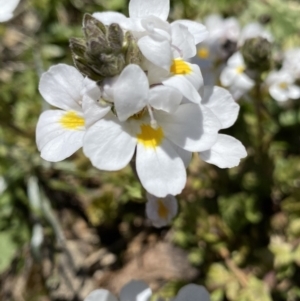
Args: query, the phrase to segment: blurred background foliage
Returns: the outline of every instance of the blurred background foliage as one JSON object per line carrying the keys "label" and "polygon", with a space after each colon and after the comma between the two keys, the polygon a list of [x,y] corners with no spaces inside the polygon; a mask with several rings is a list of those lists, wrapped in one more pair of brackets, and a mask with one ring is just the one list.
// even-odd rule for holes
{"label": "blurred background foliage", "polygon": [[[83,14],[114,9],[128,15],[128,0],[25,0],[18,7],[16,17],[8,23],[0,24],[0,268],[0,300],[82,300],[83,295],[100,286],[117,290],[121,275],[127,281],[138,276],[132,271],[126,273],[126,268],[135,257],[159,242],[166,242],[183,252],[180,259],[194,271],[190,277],[181,270],[179,260],[177,275],[165,276],[169,268],[163,259],[158,266],[160,271],[151,278],[140,273],[147,264],[139,266],[140,277],[149,281],[160,296],[172,297],[183,284],[189,281],[204,285],[210,290],[212,301],[248,301],[257,300],[296,301],[300,299],[300,100],[281,107],[265,92],[260,96],[269,113],[262,116],[263,136],[258,133],[256,113],[253,104],[246,100],[240,100],[241,109],[238,120],[232,128],[225,131],[243,142],[249,154],[236,169],[225,170],[203,163],[195,156],[189,170],[187,186],[179,197],[180,211],[170,228],[153,229],[144,215],[144,192],[128,166],[123,171],[109,173],[95,170],[80,151],[66,161],[51,164],[41,159],[35,145],[35,128],[39,114],[48,107],[38,92],[39,75],[53,65],[59,63],[72,64],[68,41],[70,37],[81,36],[81,25]],[[252,21],[270,20],[266,25],[275,37],[274,52],[300,45],[300,2],[287,0],[171,0],[171,20],[185,18],[201,20],[211,13],[237,17],[243,26]],[[63,265],[59,258],[71,255],[72,261],[71,268]],[[63,281],[68,282],[66,291],[61,290]],[[88,279],[93,284],[87,287],[82,283]],[[171,247],[167,253],[172,258],[174,251]],[[91,260],[91,254],[98,254],[95,260]]]}

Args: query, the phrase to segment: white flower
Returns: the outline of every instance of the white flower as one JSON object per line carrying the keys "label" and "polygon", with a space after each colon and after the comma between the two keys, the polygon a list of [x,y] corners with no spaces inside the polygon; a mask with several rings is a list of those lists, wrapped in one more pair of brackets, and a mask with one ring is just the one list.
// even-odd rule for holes
{"label": "white flower", "polygon": [[288,50],[284,53],[284,57],[282,69],[287,71],[293,76],[297,79],[299,79],[300,77],[300,48],[293,48]]}
{"label": "white flower", "polygon": [[[127,284],[121,289],[120,296],[120,301],[146,301],[150,300],[152,293],[151,289],[147,286],[147,284],[142,281],[133,280]],[[108,291],[104,289],[98,289],[89,294],[84,300],[85,301],[118,301],[118,299],[112,294]]]}
{"label": "white flower", "polygon": [[[199,153],[201,159],[208,163],[213,164],[221,168],[229,168],[237,166],[242,158],[246,157],[247,153],[245,148],[240,141],[230,136],[223,134],[219,134],[217,140],[210,149]],[[221,129],[225,129],[233,125],[238,116],[239,108],[238,104],[234,100],[228,91],[220,87],[204,86],[202,102],[203,105],[208,107],[218,118],[222,125]]]}
{"label": "white flower", "polygon": [[295,79],[294,78],[291,73],[286,70],[282,69],[282,70],[276,72],[276,71],[271,72],[266,80],[266,82],[269,87],[269,92],[272,97],[276,100],[280,102],[284,102],[288,100],[289,99],[296,99],[300,98],[300,87],[294,84]]}
{"label": "white flower", "polygon": [[124,30],[130,30],[137,40],[139,48],[149,63],[145,62],[145,71],[147,71],[150,83],[162,83],[166,86],[172,87],[178,90],[187,98],[191,101],[196,103],[200,103],[201,99],[197,91],[203,85],[203,79],[200,71],[199,66],[188,63],[187,60],[196,54],[196,45],[206,37],[207,31],[203,25],[189,20],[179,20],[170,24],[166,21],[168,16],[170,7],[169,0],[151,0],[147,1],[139,0],[131,0],[129,4],[129,18],[114,12],[94,13],[93,16],[102,22],[107,25],[117,21]]}
{"label": "white flower", "polygon": [[173,196],[172,195],[168,195],[164,198],[158,198],[148,193],[147,192],[146,214],[147,216],[151,221],[154,226],[158,228],[161,227],[168,225],[171,221],[176,215],[178,210],[178,206],[177,199]]}
{"label": "white flower", "polygon": [[0,22],[5,22],[9,20],[13,17],[13,13],[18,4],[19,4],[20,0],[0,0]]}
{"label": "white flower", "polygon": [[[86,103],[86,113],[89,117],[89,124],[91,125],[95,119],[98,120],[110,110],[110,107],[99,107],[90,96],[95,92],[95,84],[82,76],[76,68],[62,64],[60,64],[52,67],[42,75],[39,86],[39,90],[41,94],[48,103],[61,109],[58,110],[48,110],[42,113],[39,119],[36,130],[36,142],[42,158],[48,161],[55,162],[60,161],[68,157],[82,147],[86,125],[83,114],[82,102]],[[86,91],[88,85],[92,85],[89,89],[92,93],[89,95]],[[100,96],[100,89],[97,94]],[[86,94],[81,93],[86,92]]]}
{"label": "white flower", "polygon": [[85,154],[91,161],[94,166],[103,170],[118,170],[126,166],[136,151],[136,170],[142,184],[148,192],[158,197],[164,197],[169,194],[176,195],[182,191],[186,182],[186,175],[185,162],[189,161],[192,152],[207,150],[214,144],[217,138],[217,133],[221,126],[219,121],[209,109],[200,105],[191,103],[181,104],[181,95],[173,89],[160,85],[149,88],[148,78],[138,65],[129,65],[122,72],[113,86],[115,114],[109,113],[88,129],[84,139],[83,149]]}
{"label": "white flower", "polygon": [[244,72],[246,68],[241,52],[237,52],[229,58],[227,62],[227,66],[222,70],[220,77],[221,84],[225,87],[229,87],[230,91],[236,101],[239,98],[248,91],[254,86],[254,81],[247,76]]}
{"label": "white flower", "polygon": [[262,25],[256,22],[254,22],[245,26],[242,30],[239,38],[238,45],[241,46],[244,44],[247,39],[255,38],[257,37],[261,37],[267,39],[271,44],[273,41],[273,37],[270,32],[265,29]]}
{"label": "white flower", "polygon": [[[142,281],[138,281],[134,280],[125,285],[121,290],[120,295],[120,301],[147,301],[151,299],[152,293],[151,289]],[[194,284],[188,284],[180,289],[177,295],[172,301],[210,301],[210,297],[206,289],[202,286]],[[116,297],[108,291],[104,289],[99,289],[94,291],[85,298],[84,301],[119,301]]]}

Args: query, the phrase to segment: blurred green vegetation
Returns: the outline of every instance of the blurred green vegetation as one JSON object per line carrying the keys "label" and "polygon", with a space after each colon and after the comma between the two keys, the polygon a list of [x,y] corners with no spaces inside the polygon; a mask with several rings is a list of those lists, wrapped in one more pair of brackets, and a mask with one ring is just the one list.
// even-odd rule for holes
{"label": "blurred green vegetation", "polygon": [[[206,164],[195,157],[189,171],[187,186],[179,197],[180,211],[170,230],[173,243],[187,251],[190,262],[199,269],[200,275],[195,281],[206,286],[211,292],[212,301],[248,301],[257,300],[296,301],[300,299],[300,103],[296,101],[282,108],[263,90],[262,100],[269,113],[262,116],[263,137],[259,136],[255,109],[252,103],[244,100],[240,101],[241,108],[238,120],[231,129],[224,131],[242,141],[248,152],[248,157],[241,162],[240,166],[229,170],[221,170],[211,165]],[[129,167],[121,171],[109,173],[95,170],[80,151],[66,161],[54,164],[44,162],[39,156],[35,143],[35,127],[41,110],[47,107],[38,92],[39,75],[53,65],[61,62],[72,64],[68,41],[70,37],[81,36],[81,22],[84,12],[115,10],[128,14],[128,0],[33,0],[22,1],[16,16],[10,23],[0,24],[0,195],[0,271],[0,287],[4,285],[14,259],[19,258],[15,274],[21,274],[30,255],[26,250],[30,243],[34,225],[42,224],[45,236],[52,239],[58,233],[46,212],[51,208],[43,210],[35,202],[29,192],[32,177],[37,179],[39,197],[46,199],[56,212],[64,212],[65,208],[87,221],[90,227],[109,233],[115,233],[128,242],[133,234],[146,229],[164,237],[164,230],[152,230],[144,218],[144,192],[136,180]],[[242,24],[258,20],[267,15],[271,21],[266,25],[275,36],[275,51],[300,45],[300,1],[276,0],[212,0],[208,1],[188,0],[173,0],[170,19],[186,18],[200,20],[212,12],[228,16],[236,16]],[[161,288],[159,295],[173,296],[183,283],[171,282]],[[36,300],[47,293],[41,283],[41,288],[32,290],[27,286],[25,300]],[[131,230],[120,233],[117,228],[121,224]],[[103,244],[110,244],[112,239],[101,238]]]}

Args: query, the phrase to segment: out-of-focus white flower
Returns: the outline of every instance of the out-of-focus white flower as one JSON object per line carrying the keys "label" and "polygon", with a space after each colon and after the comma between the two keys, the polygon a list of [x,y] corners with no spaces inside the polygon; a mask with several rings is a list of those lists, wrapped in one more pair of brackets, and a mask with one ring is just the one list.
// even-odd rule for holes
{"label": "out-of-focus white flower", "polygon": [[280,102],[284,102],[288,100],[289,99],[296,99],[300,98],[300,87],[294,84],[295,80],[295,79],[289,71],[283,69],[279,71],[275,71],[271,72],[266,80],[266,82],[269,88],[269,92],[272,97],[276,100]]}
{"label": "out-of-focus white flower", "polygon": [[168,195],[164,198],[158,198],[148,193],[147,192],[146,214],[147,216],[151,221],[154,226],[158,228],[161,227],[168,225],[171,221],[176,215],[178,210],[178,206],[177,199],[173,196],[172,195]]}
{"label": "out-of-focus white flower", "polygon": [[20,1],[21,0],[0,0],[0,22],[5,22],[9,20],[13,17],[13,13]]}
{"label": "out-of-focus white flower", "polygon": [[263,27],[260,23],[254,22],[245,26],[242,30],[239,38],[238,45],[241,46],[244,44],[247,39],[255,38],[257,37],[261,37],[267,39],[270,43],[273,42],[273,38],[272,34]]}
{"label": "out-of-focus white flower", "polygon": [[[150,88],[147,77],[140,67],[136,65],[129,65],[122,72],[112,88],[114,96],[114,103],[115,115],[111,112],[88,129],[84,138],[83,150],[94,166],[103,170],[118,170],[126,166],[132,158],[136,149],[136,170],[142,184],[148,192],[158,197],[164,197],[169,194],[175,195],[181,192],[186,182],[186,174],[185,163],[190,157],[190,152],[206,150],[216,141],[220,123],[216,116],[207,108],[193,103],[180,104],[181,97],[177,95],[176,90],[160,85]],[[86,116],[87,122],[90,117]]]}
{"label": "out-of-focus white flower", "polygon": [[300,48],[294,48],[287,50],[284,54],[284,58],[282,68],[282,70],[285,70],[289,72],[294,78],[299,79],[300,77]]}
{"label": "out-of-focus white flower", "polygon": [[224,87],[228,87],[234,98],[236,100],[248,91],[254,86],[254,81],[248,77],[245,73],[246,66],[243,58],[241,52],[237,52],[229,58],[227,62],[227,66],[225,67],[221,73],[220,78],[221,83]]}
{"label": "out-of-focus white flower", "polygon": [[[216,142],[210,149],[199,153],[201,159],[208,163],[213,164],[221,168],[231,168],[237,166],[242,158],[246,157],[247,153],[245,148],[240,141],[228,135],[223,134],[219,134]],[[225,129],[233,125],[238,116],[239,106],[234,100],[229,92],[223,88],[210,86],[204,86],[203,93],[202,104],[210,109],[219,119],[222,125],[222,129]]]}
{"label": "out-of-focus white flower", "polygon": [[[149,301],[152,294],[151,290],[145,282],[141,281],[133,280],[127,284],[121,289],[120,296],[120,301]],[[107,290],[103,289],[98,289],[89,294],[84,300],[85,301],[118,301],[118,299],[112,294]]]}
{"label": "out-of-focus white flower", "polygon": [[[86,89],[86,85],[92,85],[97,90],[96,84],[83,77],[76,68],[64,64],[60,64],[52,67],[42,75],[39,86],[40,93],[49,104],[60,108],[60,110],[48,110],[42,113],[39,119],[36,130],[36,142],[42,158],[48,161],[55,162],[60,161],[68,157],[78,150],[83,145],[83,137],[85,133],[86,124],[83,115],[84,109],[82,105],[84,100],[86,104],[86,116],[87,114],[91,125],[96,117],[98,120],[110,110],[110,107],[100,107],[90,98],[89,94],[82,94]],[[98,97],[100,97],[100,91],[98,88]]]}
{"label": "out-of-focus white flower", "polygon": [[[120,301],[147,301],[151,299],[152,293],[151,289],[142,281],[135,281],[130,282],[123,287],[120,293]],[[210,297],[206,289],[202,286],[194,284],[188,284],[180,289],[177,295],[172,301],[210,301]],[[89,294],[83,301],[119,301],[116,297],[108,291],[103,289],[98,289]]]}

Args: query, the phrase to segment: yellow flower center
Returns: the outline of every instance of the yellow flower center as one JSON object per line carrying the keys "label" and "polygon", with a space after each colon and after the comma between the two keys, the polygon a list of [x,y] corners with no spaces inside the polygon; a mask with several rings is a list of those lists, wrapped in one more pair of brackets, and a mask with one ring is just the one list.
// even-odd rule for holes
{"label": "yellow flower center", "polygon": [[154,148],[160,145],[164,137],[163,131],[161,127],[159,127],[156,129],[152,128],[151,125],[147,125],[143,124],[141,126],[141,132],[137,135],[138,143],[140,143],[149,148]]}
{"label": "yellow flower center", "polygon": [[245,67],[243,66],[239,66],[236,68],[236,72],[239,74],[243,73],[245,71]]}
{"label": "yellow flower center", "polygon": [[200,47],[198,50],[197,54],[199,58],[200,57],[202,59],[207,59],[209,56],[209,52],[208,48],[204,47]]}
{"label": "yellow flower center", "polygon": [[61,117],[60,121],[59,121],[63,128],[71,130],[78,130],[84,127],[85,123],[84,119],[75,112],[73,111],[68,111]]}
{"label": "yellow flower center", "polygon": [[191,69],[190,65],[181,59],[180,58],[178,59],[174,59],[172,65],[170,69],[170,72],[176,75],[186,75],[192,73],[192,69]]}
{"label": "yellow flower center", "polygon": [[168,209],[165,205],[161,199],[158,199],[158,214],[160,218],[165,219],[167,218],[168,214]]}
{"label": "yellow flower center", "polygon": [[281,82],[279,85],[280,88],[284,90],[286,90],[288,88],[288,84],[285,82]]}

